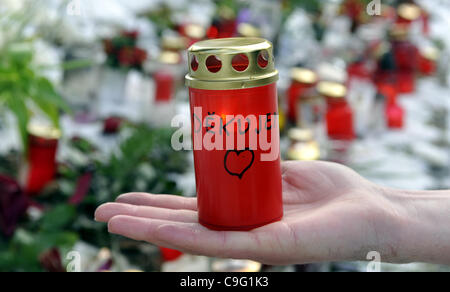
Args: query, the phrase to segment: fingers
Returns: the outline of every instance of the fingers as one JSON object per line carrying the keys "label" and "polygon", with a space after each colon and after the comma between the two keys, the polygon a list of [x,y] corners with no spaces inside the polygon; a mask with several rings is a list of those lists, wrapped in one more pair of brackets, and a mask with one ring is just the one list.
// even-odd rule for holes
{"label": "fingers", "polygon": [[197,211],[197,198],[190,198],[172,195],[159,195],[144,193],[128,193],[119,196],[116,200],[116,202],[129,204],[133,205],[148,206],[163,208],[180,210],[183,209]]}
{"label": "fingers", "polygon": [[151,219],[120,215],[112,218],[108,224],[109,232],[131,238],[137,240],[145,241],[173,248],[191,254],[198,254],[216,257],[239,258],[245,258],[258,259],[265,250],[258,240],[258,234],[250,232],[225,232],[213,231],[206,228],[197,223],[192,223],[176,222],[164,220],[155,220]]}
{"label": "fingers", "polygon": [[137,217],[156,219],[181,222],[197,222],[198,217],[197,212],[190,210],[177,210],[162,208],[147,206],[143,206],[133,205],[121,203],[109,203],[101,205],[96,211],[95,214],[95,220],[102,222],[108,222],[112,217],[120,215],[125,215]]}

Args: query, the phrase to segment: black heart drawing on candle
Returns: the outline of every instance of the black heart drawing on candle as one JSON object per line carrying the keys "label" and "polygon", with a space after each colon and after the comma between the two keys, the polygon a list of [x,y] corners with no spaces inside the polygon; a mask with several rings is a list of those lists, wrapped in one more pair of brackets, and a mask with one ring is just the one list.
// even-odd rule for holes
{"label": "black heart drawing on candle", "polygon": [[255,156],[254,151],[249,149],[243,150],[228,150],[225,155],[224,160],[224,165],[225,169],[230,175],[239,177],[241,180],[245,173],[252,165],[254,161]]}

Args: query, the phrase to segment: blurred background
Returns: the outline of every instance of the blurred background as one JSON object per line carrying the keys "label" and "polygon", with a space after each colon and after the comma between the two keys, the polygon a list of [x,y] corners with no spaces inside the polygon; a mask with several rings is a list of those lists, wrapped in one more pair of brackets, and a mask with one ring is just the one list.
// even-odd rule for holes
{"label": "blurred background", "polygon": [[[273,42],[277,69],[280,74],[278,89],[282,159],[287,160],[327,160],[345,164],[370,180],[385,186],[406,189],[450,189],[450,87],[450,1],[440,0],[271,0],[95,0],[0,0],[0,271],[367,271],[367,263],[331,263],[297,266],[269,267],[250,261],[222,260],[190,255],[108,234],[105,224],[93,222],[94,210],[99,204],[113,200],[122,193],[136,191],[195,196],[195,182],[192,152],[172,150],[171,137],[176,128],[170,127],[174,115],[183,115],[189,124],[189,101],[184,79],[188,66],[186,49],[198,40],[238,36],[265,38]],[[450,271],[450,267],[419,264],[381,266],[383,271]]]}

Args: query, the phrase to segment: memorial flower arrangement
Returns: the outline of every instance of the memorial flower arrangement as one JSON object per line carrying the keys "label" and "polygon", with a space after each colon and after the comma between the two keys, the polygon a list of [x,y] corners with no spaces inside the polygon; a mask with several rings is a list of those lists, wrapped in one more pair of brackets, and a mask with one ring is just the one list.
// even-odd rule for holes
{"label": "memorial flower arrangement", "polygon": [[35,45],[34,39],[37,36],[26,31],[30,21],[28,13],[19,12],[9,13],[5,13],[2,17],[0,24],[0,34],[2,34],[2,39],[0,42],[0,107],[6,108],[12,112],[16,119],[23,147],[26,153],[28,136],[27,131],[27,126],[31,116],[38,113],[44,115],[52,122],[55,127],[59,128],[59,114],[61,110],[68,110],[67,106],[52,83],[47,77],[45,72],[48,68],[36,62]]}
{"label": "memorial flower arrangement", "polygon": [[120,35],[110,39],[103,40],[104,50],[107,56],[107,65],[113,68],[126,69],[133,69],[142,70],[143,65],[147,58],[147,53],[144,49],[137,47],[137,41],[139,34],[137,31],[123,31]]}
{"label": "memorial flower arrangement", "polygon": [[[173,175],[184,173],[187,166],[187,153],[177,152],[166,146],[170,141],[173,130],[163,129],[152,129],[142,125],[128,125],[122,129],[127,137],[120,143],[118,151],[105,159],[99,154],[99,150],[90,141],[80,138],[73,138],[67,147],[76,154],[59,163],[58,176],[39,196],[32,199],[26,197],[18,184],[14,180],[0,176],[0,260],[0,271],[61,271],[67,264],[66,254],[79,242],[96,248],[105,247],[111,249],[116,248],[116,254],[130,253],[130,263],[151,270],[158,270],[158,251],[155,246],[151,261],[141,262],[143,258],[148,257],[148,253],[143,253],[135,243],[126,244],[128,240],[112,236],[107,231],[106,226],[93,221],[94,211],[99,204],[113,200],[120,194],[134,190],[158,193],[183,194]],[[16,154],[12,153],[7,157],[2,157],[9,169],[14,169]],[[114,256],[102,263],[103,269],[109,269],[114,263]]]}

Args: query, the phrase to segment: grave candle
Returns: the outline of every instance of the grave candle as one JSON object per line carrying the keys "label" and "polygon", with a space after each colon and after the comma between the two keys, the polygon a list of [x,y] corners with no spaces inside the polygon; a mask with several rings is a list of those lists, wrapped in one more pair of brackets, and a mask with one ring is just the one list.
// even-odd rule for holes
{"label": "grave candle", "polygon": [[160,68],[154,73],[153,77],[155,81],[155,102],[158,103],[160,102],[165,103],[172,101],[175,93],[175,68],[174,66],[180,63],[181,59],[179,53],[171,51],[163,51],[159,57]]}
{"label": "grave candle", "polygon": [[439,58],[440,53],[438,49],[432,46],[427,46],[421,50],[419,58],[419,72],[426,76],[430,76],[436,73],[437,69],[437,62]]}
{"label": "grave candle", "polygon": [[276,81],[279,75],[275,68],[271,43],[261,38],[226,38],[202,41],[191,46],[188,52],[189,72],[186,76],[186,85],[189,87],[196,182],[198,201],[199,222],[206,227],[217,230],[249,230],[281,219],[283,214],[279,144],[279,132]]}
{"label": "grave candle", "polygon": [[415,91],[415,75],[418,63],[418,51],[416,47],[408,40],[408,28],[402,25],[396,25],[390,32],[392,40],[391,44],[395,60],[396,67],[397,85],[397,89],[399,93],[411,93]]}
{"label": "grave candle", "polygon": [[53,180],[56,172],[56,155],[59,139],[61,135],[60,131],[54,127],[35,124],[31,124],[28,128],[29,137],[27,142],[29,143],[26,186],[27,194],[34,195],[40,192],[47,184]]}
{"label": "grave candle", "polygon": [[289,120],[293,123],[298,124],[299,120],[298,104],[304,93],[308,90],[314,87],[317,81],[317,75],[313,71],[303,68],[293,68],[291,71],[291,83],[287,93],[288,99],[288,116]]}
{"label": "grave candle", "polygon": [[353,112],[346,99],[347,90],[345,86],[339,83],[322,81],[318,84],[317,89],[320,94],[326,99],[327,103],[326,121],[328,137],[334,140],[353,140],[355,136],[353,120]]}

